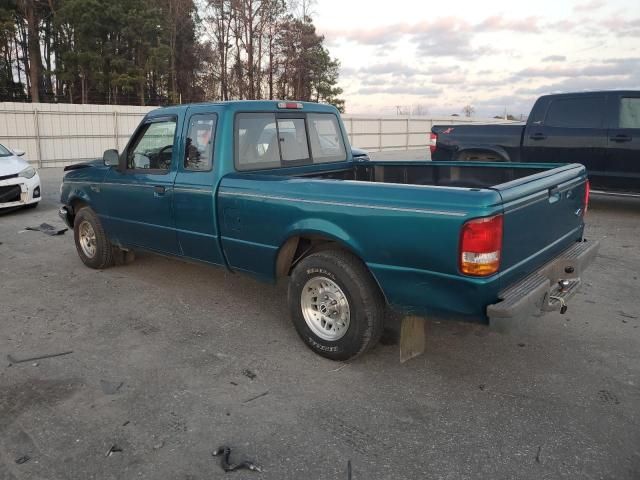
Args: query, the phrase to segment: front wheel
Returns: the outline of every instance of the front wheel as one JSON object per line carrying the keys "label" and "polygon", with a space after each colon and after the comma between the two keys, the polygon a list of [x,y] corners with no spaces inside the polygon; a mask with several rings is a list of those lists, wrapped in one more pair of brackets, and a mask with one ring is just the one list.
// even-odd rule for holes
{"label": "front wheel", "polygon": [[113,265],[113,248],[95,212],[88,207],[84,207],[77,212],[74,221],[74,238],[78,254],[85,265],[91,268],[98,269],[103,269]]}
{"label": "front wheel", "polygon": [[378,343],[383,330],[384,316],[384,300],[373,278],[362,262],[352,254],[339,250],[326,250],[312,254],[305,258],[294,268],[289,285],[288,300],[293,323],[299,335],[311,350],[324,357],[334,360],[347,360],[359,356]]}

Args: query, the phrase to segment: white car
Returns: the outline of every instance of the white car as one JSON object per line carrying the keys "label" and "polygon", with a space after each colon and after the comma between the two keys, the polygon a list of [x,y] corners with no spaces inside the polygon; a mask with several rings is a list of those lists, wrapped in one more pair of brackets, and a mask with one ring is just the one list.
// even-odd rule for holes
{"label": "white car", "polygon": [[25,159],[21,158],[26,152],[16,149],[12,150],[0,144],[0,209],[23,206],[36,207],[41,198],[41,185],[39,176],[35,168],[30,165]]}

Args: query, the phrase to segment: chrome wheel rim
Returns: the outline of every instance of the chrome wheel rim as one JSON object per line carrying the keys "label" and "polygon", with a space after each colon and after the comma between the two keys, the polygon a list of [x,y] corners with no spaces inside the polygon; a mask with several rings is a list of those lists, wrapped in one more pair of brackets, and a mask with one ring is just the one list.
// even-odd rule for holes
{"label": "chrome wheel rim", "polygon": [[342,289],[333,281],[325,277],[314,277],[306,282],[303,288],[301,296],[301,309],[307,325],[315,335],[326,341],[337,341],[345,335],[350,325],[350,307],[346,296]]}
{"label": "chrome wheel rim", "polygon": [[80,223],[79,228],[79,241],[81,248],[83,252],[87,257],[92,258],[95,256],[97,247],[96,244],[96,236],[93,227],[89,222],[85,220]]}

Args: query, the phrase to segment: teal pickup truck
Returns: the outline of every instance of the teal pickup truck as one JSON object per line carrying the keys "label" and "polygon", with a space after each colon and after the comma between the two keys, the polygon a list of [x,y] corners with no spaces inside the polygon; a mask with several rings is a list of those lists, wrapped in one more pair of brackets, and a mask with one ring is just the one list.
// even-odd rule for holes
{"label": "teal pickup truck", "polygon": [[596,255],[598,244],[582,239],[589,192],[585,168],[577,164],[426,162],[381,162],[354,160],[343,124],[335,107],[311,103],[264,101],[232,101],[161,108],[146,115],[122,153],[106,150],[103,159],[67,167],[61,189],[61,217],[73,228],[78,255],[87,266],[99,269],[130,259],[137,248],[225,267],[232,272],[245,272],[268,282],[289,277],[288,302],[293,323],[303,341],[318,354],[341,361],[362,354],[380,339],[387,307],[404,313],[445,316],[508,328],[544,310],[566,310],[566,301],[577,289],[584,269]]}

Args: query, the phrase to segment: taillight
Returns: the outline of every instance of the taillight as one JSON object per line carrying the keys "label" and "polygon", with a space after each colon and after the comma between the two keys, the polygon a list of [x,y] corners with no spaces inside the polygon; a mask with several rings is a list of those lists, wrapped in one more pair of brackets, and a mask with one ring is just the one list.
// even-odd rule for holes
{"label": "taillight", "polygon": [[585,184],[585,190],[583,202],[583,216],[587,213],[590,197],[590,183],[588,179]]}
{"label": "taillight", "polygon": [[429,141],[428,143],[430,150],[431,154],[433,154],[437,148],[437,141],[438,137],[436,133],[431,132],[429,137]]}
{"label": "taillight", "polygon": [[499,269],[502,246],[503,230],[503,215],[499,215],[491,217],[474,219],[467,222],[462,226],[459,256],[460,262],[460,271],[464,274],[476,276],[487,276],[496,273]]}

